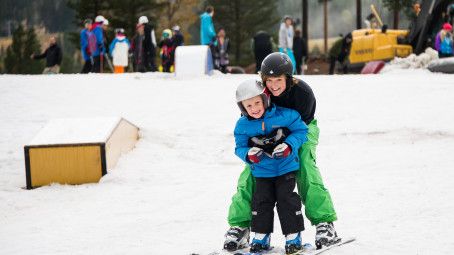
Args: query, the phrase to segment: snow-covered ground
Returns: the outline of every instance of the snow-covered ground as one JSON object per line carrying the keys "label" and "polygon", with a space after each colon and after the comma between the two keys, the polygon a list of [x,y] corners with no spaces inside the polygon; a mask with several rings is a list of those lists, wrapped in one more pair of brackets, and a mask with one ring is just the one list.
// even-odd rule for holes
{"label": "snow-covered ground", "polygon": [[[234,91],[239,81],[256,76],[238,75],[219,75],[197,78],[178,78],[162,74],[139,74],[107,75],[0,76],[0,254],[188,254],[192,252],[206,254],[222,247],[223,235],[227,229],[226,216],[231,197],[235,191],[237,178],[244,166],[233,153],[234,143],[232,132],[239,113],[234,101]],[[317,98],[317,117],[321,133],[317,160],[326,185],[330,190],[339,218],[336,225],[339,235],[356,237],[358,241],[326,254],[450,254],[454,252],[453,230],[454,196],[454,76],[430,73],[424,70],[397,70],[382,75],[308,76],[303,78],[312,86]],[[55,185],[24,191],[25,177],[23,148],[51,118],[83,118],[121,116],[142,128],[142,137],[135,149],[121,158],[117,166],[97,184],[75,186]],[[273,245],[282,246],[284,240],[276,217],[276,231],[272,238]],[[306,219],[307,230],[303,234],[304,241],[313,242],[314,229]]]}

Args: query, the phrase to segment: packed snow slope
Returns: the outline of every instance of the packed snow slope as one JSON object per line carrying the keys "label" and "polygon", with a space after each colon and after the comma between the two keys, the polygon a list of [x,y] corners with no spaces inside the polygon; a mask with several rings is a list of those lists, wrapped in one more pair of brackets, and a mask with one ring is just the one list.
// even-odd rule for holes
{"label": "packed snow slope", "polygon": [[[227,229],[226,217],[230,200],[236,189],[236,181],[244,165],[234,154],[233,128],[240,113],[235,103],[235,88],[242,80],[257,77],[252,75],[217,75],[195,78],[176,78],[171,75],[151,74],[104,75],[0,76],[0,254],[174,254],[207,253],[220,249]],[[454,250],[452,232],[454,225],[454,76],[430,73],[424,70],[399,70],[381,75],[309,76],[302,77],[312,86],[317,99],[316,117],[321,130],[317,161],[326,185],[331,192],[339,218],[335,225],[340,236],[356,236],[358,241],[326,254],[400,254],[452,254]],[[24,190],[25,180],[23,145],[28,143],[49,120],[56,118],[82,118],[122,116],[141,128],[141,138],[135,149],[122,157],[117,165],[97,184],[75,186],[53,185],[32,190]],[[272,238],[273,245],[282,247],[284,242],[276,216],[275,231]],[[305,242],[314,242],[314,227],[306,220]]]}

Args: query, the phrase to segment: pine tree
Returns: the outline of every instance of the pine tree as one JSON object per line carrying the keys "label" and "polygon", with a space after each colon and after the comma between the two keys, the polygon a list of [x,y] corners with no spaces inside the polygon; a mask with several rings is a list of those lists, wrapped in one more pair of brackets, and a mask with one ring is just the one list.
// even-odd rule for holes
{"label": "pine tree", "polygon": [[18,25],[20,26],[14,31],[13,35],[12,44],[7,49],[6,56],[4,62],[4,66],[6,73],[13,74],[37,74],[42,72],[43,66],[42,62],[38,61],[33,61],[30,57],[32,54],[40,51],[40,45],[37,39],[36,34],[33,28],[26,30],[22,25]]}
{"label": "pine tree", "polygon": [[246,64],[252,62],[252,51],[250,41],[256,32],[262,30],[267,31],[273,34],[275,33],[274,29],[279,20],[277,13],[276,1],[272,0],[250,0],[246,1],[234,0],[229,1],[221,0],[208,0],[205,4],[214,6],[215,12],[213,19],[216,29],[223,27],[226,31],[227,36],[230,38],[231,48],[234,58],[232,62],[235,64]]}
{"label": "pine tree", "polygon": [[110,1],[108,7],[111,14],[110,19],[113,28],[124,28],[127,36],[132,37],[135,33],[136,29],[136,25],[139,17],[144,15],[148,17],[150,23],[156,25],[157,19],[163,8],[165,4],[159,3],[155,0],[133,0],[129,1],[119,0],[114,0]]}
{"label": "pine tree", "polygon": [[383,0],[383,3],[386,8],[390,11],[393,12],[394,16],[393,28],[396,29],[398,29],[399,23],[399,12],[404,9],[411,8],[411,7],[415,1],[413,0]]}

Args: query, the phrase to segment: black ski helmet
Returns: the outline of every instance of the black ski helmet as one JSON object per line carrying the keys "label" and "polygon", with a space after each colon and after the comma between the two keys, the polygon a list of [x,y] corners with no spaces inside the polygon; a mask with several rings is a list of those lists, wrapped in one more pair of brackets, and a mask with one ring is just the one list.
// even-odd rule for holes
{"label": "black ski helmet", "polygon": [[262,62],[260,73],[261,72],[262,79],[266,76],[271,76],[275,77],[279,76],[284,75],[287,77],[292,77],[293,71],[293,67],[292,62],[288,55],[279,52],[276,52],[269,54]]}

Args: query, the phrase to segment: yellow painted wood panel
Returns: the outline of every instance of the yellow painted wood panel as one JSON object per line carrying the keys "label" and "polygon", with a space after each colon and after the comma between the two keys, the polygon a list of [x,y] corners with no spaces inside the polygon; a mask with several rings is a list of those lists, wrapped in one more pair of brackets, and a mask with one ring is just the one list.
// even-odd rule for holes
{"label": "yellow painted wood panel", "polygon": [[49,147],[33,148],[29,148],[31,182],[32,187],[36,187],[46,185],[53,183],[70,184],[78,184],[98,182],[102,176],[102,167],[101,160],[100,145],[92,145],[88,146]]}

